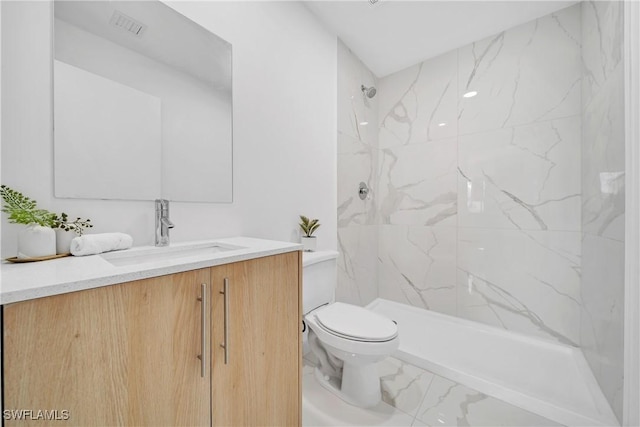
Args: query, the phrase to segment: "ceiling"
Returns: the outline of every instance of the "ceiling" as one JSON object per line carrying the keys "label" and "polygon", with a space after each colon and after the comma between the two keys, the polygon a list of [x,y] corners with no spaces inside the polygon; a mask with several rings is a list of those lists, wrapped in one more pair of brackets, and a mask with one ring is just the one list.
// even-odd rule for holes
{"label": "ceiling", "polygon": [[306,5],[332,33],[336,34],[365,64],[377,77],[383,77],[433,57],[569,6],[578,1],[538,1],[534,0],[486,1],[416,1],[380,0],[373,5],[367,0],[352,0],[348,1],[305,1]]}

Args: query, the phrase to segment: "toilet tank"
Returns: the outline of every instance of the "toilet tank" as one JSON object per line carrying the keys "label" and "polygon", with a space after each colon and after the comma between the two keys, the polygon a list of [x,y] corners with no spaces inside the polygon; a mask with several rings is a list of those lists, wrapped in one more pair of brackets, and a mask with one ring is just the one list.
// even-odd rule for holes
{"label": "toilet tank", "polygon": [[337,282],[337,262],[338,252],[334,251],[317,251],[313,252],[303,252],[303,312],[305,314],[320,306],[334,301],[335,297],[335,290]]}

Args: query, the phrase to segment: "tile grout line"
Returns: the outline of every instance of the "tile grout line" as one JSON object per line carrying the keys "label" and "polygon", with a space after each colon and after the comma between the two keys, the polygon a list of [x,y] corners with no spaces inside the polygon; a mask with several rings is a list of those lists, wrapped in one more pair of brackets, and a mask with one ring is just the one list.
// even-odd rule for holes
{"label": "tile grout line", "polygon": [[412,421],[411,426],[415,425],[417,419],[420,423],[424,421],[418,419],[418,416],[425,400],[431,387],[436,376],[437,375],[432,372],[427,370],[424,370],[424,372],[430,374],[431,378],[428,385],[425,389],[424,395],[422,397]]}

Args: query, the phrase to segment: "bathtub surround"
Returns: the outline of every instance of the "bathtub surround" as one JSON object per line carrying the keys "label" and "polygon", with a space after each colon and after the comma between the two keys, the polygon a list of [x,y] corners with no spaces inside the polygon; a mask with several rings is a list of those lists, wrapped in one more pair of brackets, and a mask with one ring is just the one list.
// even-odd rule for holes
{"label": "bathtub surround", "polygon": [[[587,361],[616,416],[621,419],[623,334],[624,252],[624,150],[622,42],[622,2],[608,1],[580,3],[376,80],[378,92],[369,107],[379,111],[379,139],[356,133],[352,139],[339,136],[339,189],[339,242],[344,262],[338,287],[341,300],[366,303],[377,296],[581,348]],[[339,57],[339,75],[352,78],[348,88],[339,82],[339,116],[352,132],[363,102],[353,107],[345,94],[358,91],[362,72],[376,79],[344,46]],[[356,179],[368,176],[371,168],[378,169],[371,182],[377,209],[355,202]],[[368,154],[377,143],[376,154]]]}
{"label": "bathtub surround", "polygon": [[379,296],[572,345],[579,345],[580,293],[580,164],[575,160],[580,158],[580,8],[579,4],[519,26],[380,79],[379,194],[380,235],[379,246]]}
{"label": "bathtub surround", "polygon": [[[172,204],[173,242],[239,235],[246,235],[298,242],[297,215],[300,211],[313,212],[324,224],[318,231],[319,249],[336,247],[336,52],[336,38],[328,33],[304,6],[294,3],[262,2],[173,2],[170,6],[231,43],[233,47],[234,121],[233,138],[234,201],[230,204],[215,204],[176,202]],[[72,211],[95,222],[94,233],[121,231],[132,235],[137,245],[153,245],[154,202],[56,199],[53,194],[53,160],[51,94],[51,5],[47,2],[2,2],[2,166],[2,182],[33,196],[45,207],[53,211]],[[2,258],[15,256],[17,226],[2,224]],[[313,158],[313,162],[302,162],[307,158]],[[14,34],[29,34],[19,38]]]}
{"label": "bathtub surround", "polygon": [[384,299],[377,299],[366,307],[396,321],[402,338],[396,356],[407,362],[547,418],[567,426],[613,426],[619,424],[587,363],[580,349],[562,344],[551,343],[547,339],[524,335],[487,325]]}
{"label": "bathtub surround", "polygon": [[[580,84],[580,5],[576,5],[379,79],[377,97],[366,101],[357,95],[363,75],[376,81],[369,70],[341,44],[339,48],[339,189],[339,241],[342,260],[338,297],[345,301],[367,303],[377,296],[575,345],[579,344],[580,302],[580,163]],[[374,207],[355,199],[356,184],[365,176],[373,190]],[[358,126],[363,115],[378,109],[379,129],[377,141],[366,126]],[[476,90],[476,96],[462,96]],[[552,42],[556,49],[545,49]]]}

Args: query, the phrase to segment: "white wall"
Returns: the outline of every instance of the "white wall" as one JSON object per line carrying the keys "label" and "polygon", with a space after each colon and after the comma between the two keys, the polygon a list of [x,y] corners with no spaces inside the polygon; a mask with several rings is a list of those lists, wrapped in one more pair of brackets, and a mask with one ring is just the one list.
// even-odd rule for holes
{"label": "white wall", "polygon": [[[171,209],[172,220],[177,226],[172,231],[172,242],[237,235],[297,241],[298,213],[320,218],[323,225],[318,231],[319,249],[336,248],[336,38],[325,31],[312,15],[300,4],[281,2],[185,2],[169,3],[175,9],[233,44],[234,150],[234,202],[230,204],[173,203]],[[95,225],[93,232],[122,231],[132,234],[136,245],[153,244],[154,206],[153,201],[137,202],[56,199],[53,195],[53,172],[51,122],[51,4],[44,2],[3,2],[2,25],[3,38],[2,61],[5,65],[2,75],[2,139],[1,143],[2,183],[17,189],[36,199],[40,207],[74,216],[90,217]],[[7,225],[3,215],[2,258],[15,255],[17,225]]]}

